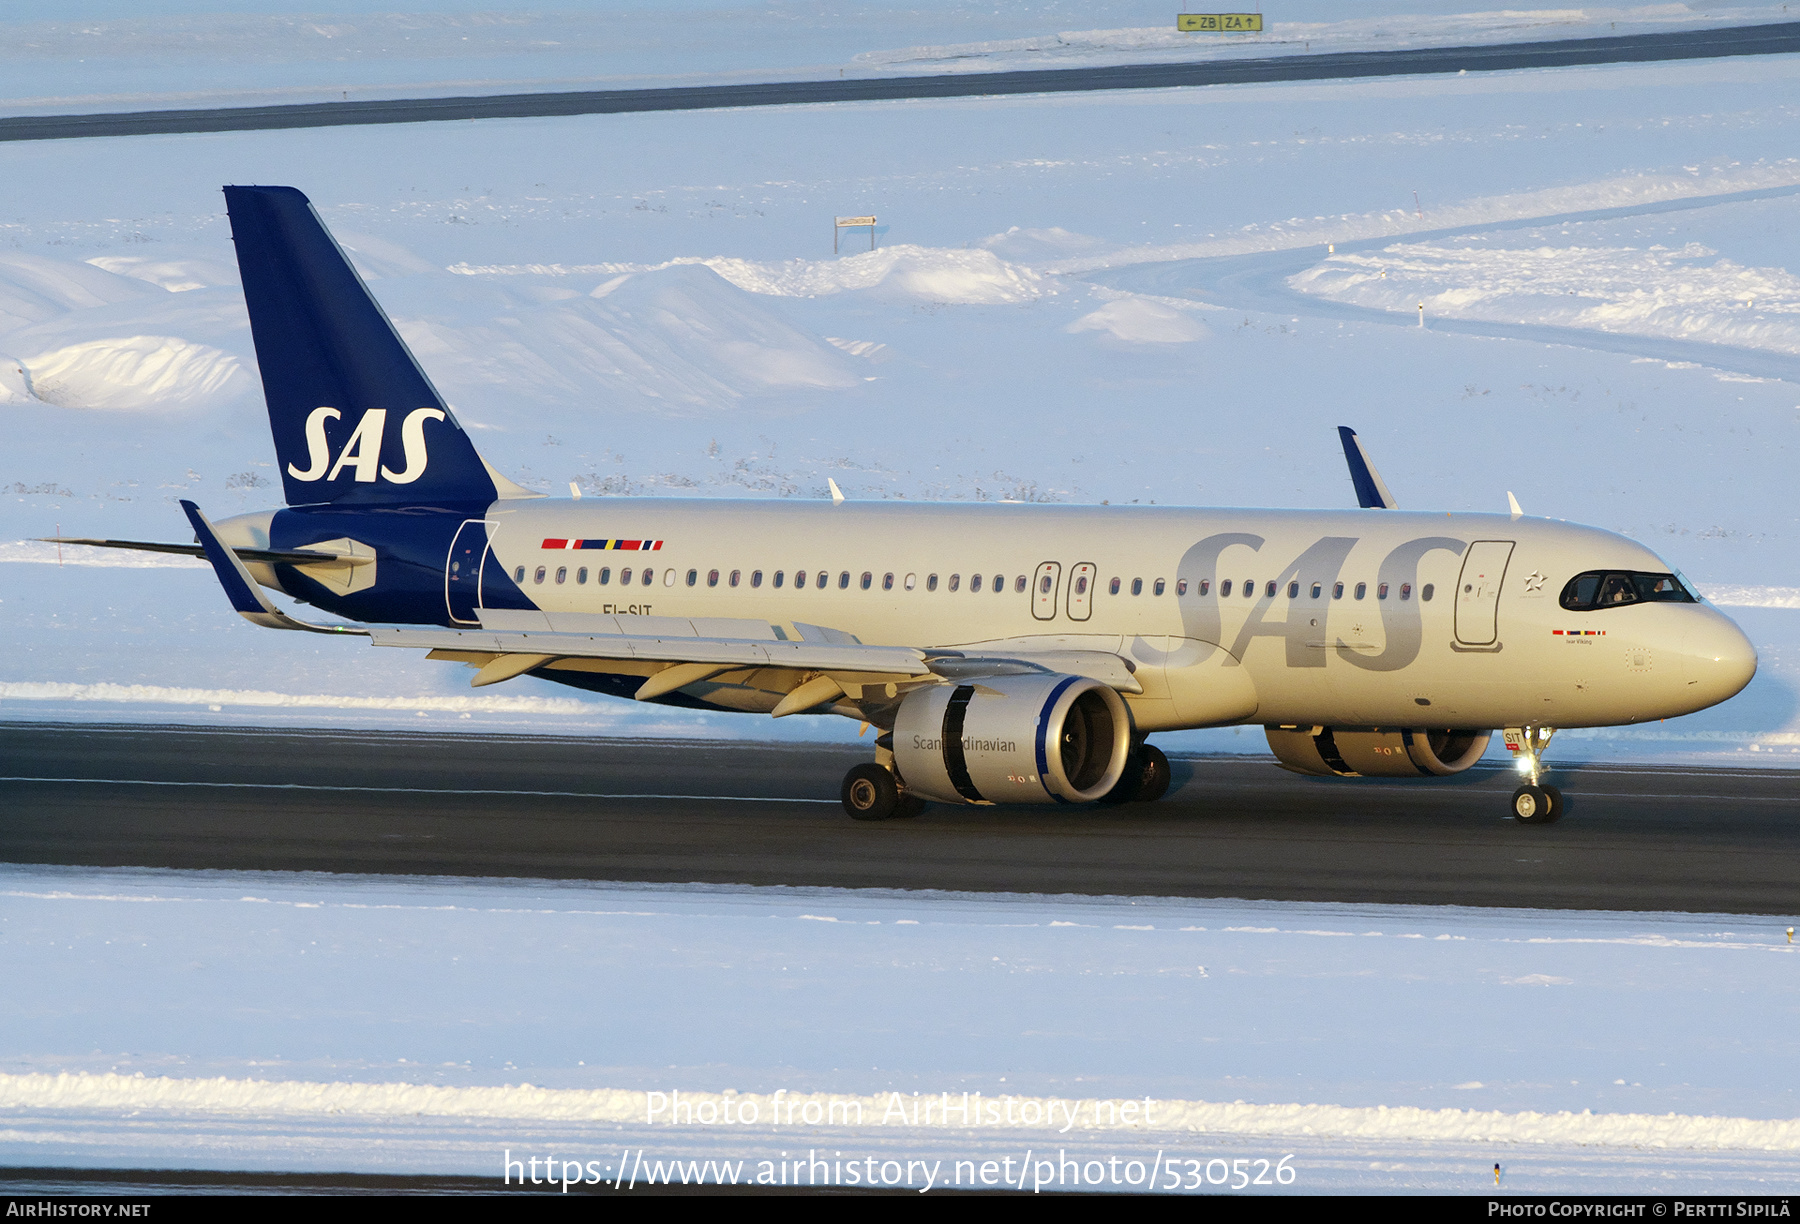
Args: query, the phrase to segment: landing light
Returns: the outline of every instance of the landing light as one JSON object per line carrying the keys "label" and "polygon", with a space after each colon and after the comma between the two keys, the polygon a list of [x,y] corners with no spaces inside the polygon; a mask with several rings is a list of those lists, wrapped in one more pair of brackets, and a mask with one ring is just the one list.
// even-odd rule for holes
{"label": "landing light", "polygon": [[1528,757],[1522,755],[1515,758],[1515,767],[1517,771],[1523,774],[1529,774],[1531,771],[1531,763]]}

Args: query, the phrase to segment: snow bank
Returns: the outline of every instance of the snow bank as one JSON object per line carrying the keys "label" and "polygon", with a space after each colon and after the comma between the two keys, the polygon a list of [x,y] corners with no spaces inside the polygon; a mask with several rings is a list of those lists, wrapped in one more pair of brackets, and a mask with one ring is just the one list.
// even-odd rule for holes
{"label": "snow bank", "polygon": [[157,287],[91,264],[14,252],[0,252],[0,334],[75,310],[111,305],[157,295]]}
{"label": "snow bank", "polygon": [[26,681],[0,681],[0,701],[56,701],[206,705],[215,710],[228,706],[455,712],[499,712],[568,715],[595,713],[595,706],[568,698],[482,696],[450,697],[385,697],[294,694],[260,690],[187,688],[166,686]]}
{"label": "snow bank", "polygon": [[738,288],[756,294],[792,297],[818,297],[856,291],[880,290],[882,296],[956,304],[1005,304],[1029,301],[1056,291],[1052,283],[1036,271],[1009,263],[985,248],[932,248],[903,244],[834,259],[761,262],[729,257],[684,258],[657,265],[582,264],[451,265],[448,271],[465,276],[614,276],[698,264],[707,267]]}
{"label": "snow bank", "polygon": [[236,357],[211,346],[167,336],[141,335],[81,342],[22,359],[35,398],[63,408],[130,409],[189,406],[237,392],[249,379]]}
{"label": "snow bank", "polygon": [[[1520,1112],[1292,1104],[1265,1105],[1153,1099],[1146,1121],[1123,1122],[1081,1100],[1004,1094],[1005,1115],[1019,1121],[1005,1129],[1059,1133],[1127,1130],[1147,1133],[1600,1146],[1615,1147],[1800,1151],[1800,1119],[1769,1120],[1718,1116]],[[606,1089],[552,1089],[525,1084],[496,1087],[450,1087],[404,1083],[348,1083],[217,1078],[185,1079],[107,1074],[0,1074],[0,1109],[163,1112],[185,1114],[229,1113],[295,1119],[322,1116],[504,1118],[537,1122],[654,1123],[653,1104],[666,1111],[670,1093]],[[966,1094],[842,1093],[721,1093],[678,1090],[681,1102],[701,1118],[811,1116],[828,1119],[861,1119],[863,1124],[842,1129],[915,1131],[929,1126],[919,1100],[954,1108],[931,1118],[939,1130],[968,1130],[964,1119],[981,1116],[979,1105],[960,1113]]]}
{"label": "snow bank", "polygon": [[614,275],[586,296],[564,288],[492,285],[456,304],[425,304],[395,321],[411,347],[440,382],[455,386],[504,388],[510,396],[527,389],[550,401],[575,401],[608,409],[626,403],[669,417],[728,412],[749,400],[796,392],[844,389],[862,379],[847,355],[821,338],[800,330],[760,300],[706,266],[691,262]]}
{"label": "snow bank", "polygon": [[1198,341],[1211,335],[1205,325],[1179,309],[1144,297],[1128,297],[1113,301],[1066,326],[1065,331],[1072,333],[1099,331],[1126,342],[1150,344],[1174,344]]}
{"label": "snow bank", "polygon": [[1702,592],[1709,601],[1721,606],[1772,608],[1800,608],[1800,588],[1784,587],[1722,585],[1707,585]]}
{"label": "snow bank", "polygon": [[1365,308],[1407,313],[1424,304],[1426,316],[1562,327],[1700,341],[1800,354],[1800,277],[1781,269],[1744,267],[1695,242],[1679,248],[1579,247],[1502,248],[1480,243],[1463,244],[1395,244],[1378,251],[1340,253],[1288,279],[1294,289]]}
{"label": "snow bank", "polygon": [[212,287],[237,287],[240,279],[235,268],[219,260],[189,258],[177,259],[106,255],[89,258],[84,262],[109,272],[155,285],[169,292],[183,292]]}

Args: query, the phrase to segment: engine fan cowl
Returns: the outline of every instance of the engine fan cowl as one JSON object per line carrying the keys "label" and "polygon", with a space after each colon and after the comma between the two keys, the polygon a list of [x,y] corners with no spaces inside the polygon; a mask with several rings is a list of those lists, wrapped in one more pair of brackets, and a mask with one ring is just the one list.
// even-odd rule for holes
{"label": "engine fan cowl", "polygon": [[1130,748],[1131,718],[1122,698],[1113,688],[1089,678],[1046,673],[986,677],[969,683],[940,685],[912,692],[899,705],[893,736],[896,769],[908,790],[936,801],[959,803],[1079,803],[1097,800],[1109,792],[1122,776]]}
{"label": "engine fan cowl", "polygon": [[1371,776],[1394,777],[1447,776],[1467,770],[1485,753],[1492,731],[1402,729],[1286,728],[1273,726],[1264,728],[1271,748],[1283,766],[1293,771],[1320,776]]}

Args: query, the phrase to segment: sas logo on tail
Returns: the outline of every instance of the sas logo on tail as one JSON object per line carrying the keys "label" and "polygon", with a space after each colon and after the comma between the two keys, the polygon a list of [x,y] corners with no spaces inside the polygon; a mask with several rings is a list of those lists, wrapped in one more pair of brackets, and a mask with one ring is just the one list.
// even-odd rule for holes
{"label": "sas logo on tail", "polygon": [[399,473],[380,464],[387,409],[367,409],[333,463],[326,433],[326,421],[341,419],[340,411],[331,407],[317,407],[308,417],[304,426],[309,465],[304,471],[289,463],[285,471],[298,481],[337,480],[347,467],[357,482],[372,483],[379,477],[396,484],[409,484],[423,476],[429,461],[423,428],[426,420],[446,421],[446,412],[435,408],[420,408],[407,413],[400,426],[405,466]]}

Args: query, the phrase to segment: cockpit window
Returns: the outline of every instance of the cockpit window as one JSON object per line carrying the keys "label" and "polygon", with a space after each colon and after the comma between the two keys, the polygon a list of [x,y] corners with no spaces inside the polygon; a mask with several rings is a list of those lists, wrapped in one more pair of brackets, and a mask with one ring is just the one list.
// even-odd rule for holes
{"label": "cockpit window", "polygon": [[1561,594],[1560,603],[1565,610],[1578,611],[1597,610],[1641,602],[1698,602],[1674,575],[1665,573],[1619,572],[1596,572],[1582,573],[1568,581]]}

